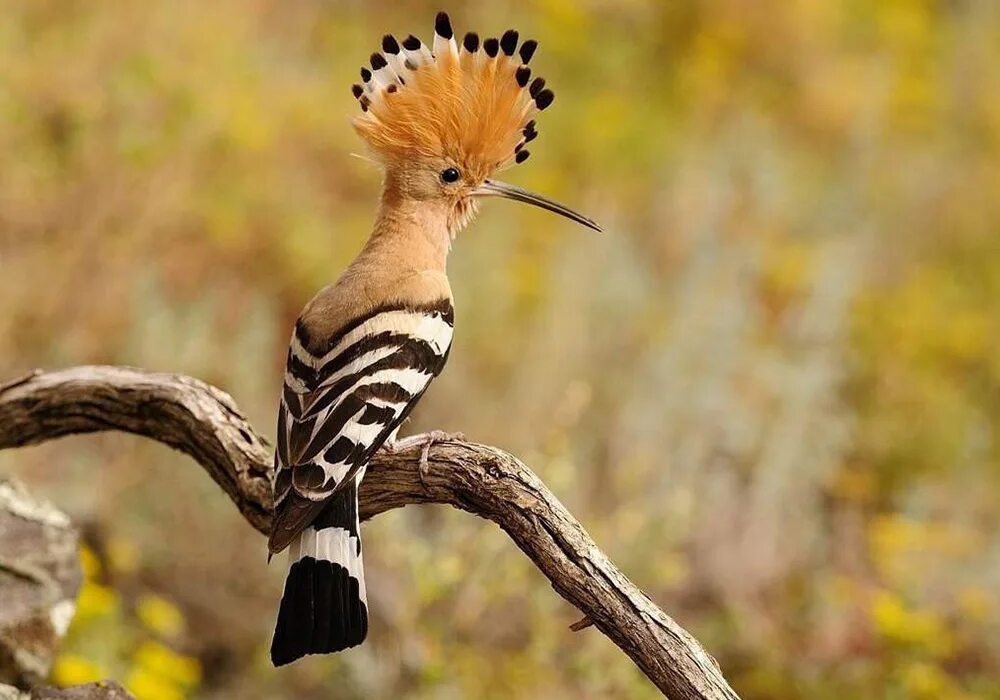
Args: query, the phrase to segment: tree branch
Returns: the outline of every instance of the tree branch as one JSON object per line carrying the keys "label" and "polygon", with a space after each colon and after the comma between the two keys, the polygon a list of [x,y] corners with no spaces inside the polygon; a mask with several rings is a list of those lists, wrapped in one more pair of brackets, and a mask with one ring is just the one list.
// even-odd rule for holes
{"label": "tree branch", "polygon": [[[370,464],[360,494],[362,520],[411,503],[444,503],[496,522],[547,577],[555,590],[621,648],[664,694],[677,700],[732,700],[738,698],[700,644],[625,577],[599,549],[583,528],[531,470],[511,455],[492,447],[466,442],[447,442],[434,445],[423,480],[417,464],[418,450],[400,454],[379,453]],[[271,451],[238,410],[232,398],[219,389],[189,377],[121,367],[85,366],[54,372],[37,372],[0,387],[0,449],[35,444],[65,435],[110,430],[131,432],[163,442],[193,457],[227,493],[253,527],[267,534],[271,509]]]}

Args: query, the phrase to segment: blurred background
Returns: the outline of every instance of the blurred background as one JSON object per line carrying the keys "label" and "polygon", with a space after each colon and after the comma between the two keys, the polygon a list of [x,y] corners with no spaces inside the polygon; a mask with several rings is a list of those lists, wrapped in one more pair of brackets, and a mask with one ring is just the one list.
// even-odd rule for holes
{"label": "blurred background", "polygon": [[[409,428],[457,430],[515,453],[539,473],[626,574],[703,642],[744,699],[1000,698],[1000,229],[1000,4],[989,0],[790,0],[451,2],[455,31],[492,35],[513,25],[542,44],[532,66],[556,89],[529,162],[506,178],[574,205],[606,225],[603,238],[543,212],[495,200],[457,241],[449,265],[457,302],[457,335],[448,368],[421,404]],[[192,374],[229,391],[262,432],[271,438],[286,342],[300,307],[352,259],[369,230],[380,181],[349,126],[357,71],[384,33],[430,35],[437,4],[248,0],[3,0],[0,48],[0,376],[85,363],[117,363]],[[657,693],[625,656],[595,630],[568,632],[577,615],[494,525],[442,507],[413,507],[381,516],[364,528],[373,631],[363,648],[274,671],[266,657],[284,567],[265,565],[264,543],[199,466],[166,446],[109,433],[0,453],[0,472],[16,475],[84,526],[86,582],[54,682],[119,678],[142,700],[186,698],[653,698]]]}

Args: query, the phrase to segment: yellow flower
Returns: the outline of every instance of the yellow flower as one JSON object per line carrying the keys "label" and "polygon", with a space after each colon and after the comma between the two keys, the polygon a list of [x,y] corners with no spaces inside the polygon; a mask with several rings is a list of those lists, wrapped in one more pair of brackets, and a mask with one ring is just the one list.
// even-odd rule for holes
{"label": "yellow flower", "polygon": [[72,654],[62,654],[56,659],[51,672],[52,681],[58,686],[64,687],[94,682],[101,680],[107,677],[106,671],[98,665],[80,656]]}
{"label": "yellow flower", "polygon": [[136,666],[167,681],[183,687],[195,687],[200,682],[201,676],[200,664],[197,659],[177,653],[168,647],[155,641],[147,641],[140,645],[134,656]]}
{"label": "yellow flower", "polygon": [[136,604],[136,613],[142,623],[150,630],[165,637],[176,637],[184,631],[185,621],[181,612],[173,603],[160,596],[152,594],[145,594],[140,596]]}
{"label": "yellow flower", "polygon": [[78,623],[93,619],[107,616],[111,614],[118,608],[119,600],[117,593],[112,589],[89,580],[85,580],[80,590],[77,601],[77,610],[74,622]]}
{"label": "yellow flower", "polygon": [[132,670],[125,681],[126,688],[134,695],[137,700],[183,700],[186,694],[168,679],[162,677],[155,673],[140,667]]}
{"label": "yellow flower", "polygon": [[954,650],[954,642],[951,632],[937,614],[932,611],[909,609],[899,595],[886,589],[875,594],[871,608],[871,615],[877,629],[884,638],[895,643],[919,647],[938,657],[948,656]]}
{"label": "yellow flower", "polygon": [[931,664],[920,662],[915,662],[906,666],[902,672],[902,682],[909,695],[915,698],[933,698],[937,700],[944,697],[951,697],[951,679],[939,668]]}
{"label": "yellow flower", "polygon": [[79,554],[80,562],[83,575],[86,580],[93,580],[100,576],[102,567],[99,559],[93,550],[85,544],[81,544]]}

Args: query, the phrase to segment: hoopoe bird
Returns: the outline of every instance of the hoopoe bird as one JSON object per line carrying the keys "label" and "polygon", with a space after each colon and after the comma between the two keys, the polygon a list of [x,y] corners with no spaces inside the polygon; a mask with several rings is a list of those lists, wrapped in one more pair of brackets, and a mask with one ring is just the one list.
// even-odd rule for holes
{"label": "hoopoe bird", "polygon": [[553,102],[553,94],[528,66],[538,44],[534,40],[519,44],[516,30],[481,42],[475,33],[466,34],[459,48],[447,14],[438,13],[431,47],[411,35],[401,43],[388,34],[352,89],[362,112],[352,123],[385,176],[372,234],[360,253],[335,283],[322,289],[304,308],[292,334],[278,416],[273,524],[268,546],[271,555],[289,549],[289,565],[271,649],[272,662],[278,667],[308,654],[334,652],[358,645],[367,637],[368,612],[358,514],[358,488],[370,459],[379,448],[395,450],[422,447],[421,469],[425,468],[431,443],[451,436],[436,431],[396,441],[397,431],[447,361],[455,317],[445,263],[454,237],[474,217],[480,198],[498,196],[546,208],[600,232],[595,222],[548,198],[490,178],[495,172],[528,159],[526,147],[537,135],[534,116]]}

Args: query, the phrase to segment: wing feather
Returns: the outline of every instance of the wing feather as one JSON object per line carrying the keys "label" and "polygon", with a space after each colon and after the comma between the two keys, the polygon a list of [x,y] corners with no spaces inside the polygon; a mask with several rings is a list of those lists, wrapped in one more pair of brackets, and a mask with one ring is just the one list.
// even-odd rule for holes
{"label": "wing feather", "polygon": [[371,457],[404,420],[445,364],[451,343],[453,318],[449,301],[445,300],[437,306],[416,308],[383,308],[348,324],[316,352],[310,352],[307,335],[298,326],[291,343],[279,411],[275,487],[275,516],[269,545],[272,553],[278,552],[316,518],[341,485],[355,478]]}

